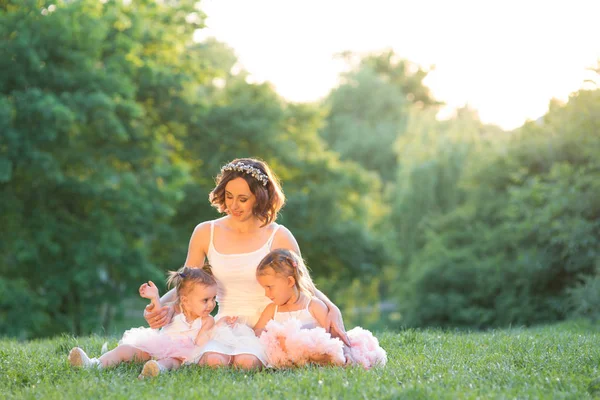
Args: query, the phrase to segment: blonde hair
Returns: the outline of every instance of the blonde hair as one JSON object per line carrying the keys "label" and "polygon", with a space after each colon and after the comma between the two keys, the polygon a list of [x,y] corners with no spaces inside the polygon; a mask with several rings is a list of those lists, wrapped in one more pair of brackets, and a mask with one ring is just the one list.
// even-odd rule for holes
{"label": "blonde hair", "polygon": [[267,254],[258,265],[256,273],[257,276],[263,276],[268,274],[267,268],[271,268],[276,273],[285,277],[293,277],[295,280],[295,286],[302,292],[313,297],[316,293],[316,287],[311,278],[307,267],[301,257],[293,251],[285,249],[276,249]]}
{"label": "blonde hair", "polygon": [[178,302],[180,301],[181,295],[185,295],[191,291],[196,284],[200,284],[206,286],[215,286],[217,283],[208,264],[206,264],[201,268],[182,267],[177,271],[169,271],[167,283],[168,288],[175,287],[178,298]]}

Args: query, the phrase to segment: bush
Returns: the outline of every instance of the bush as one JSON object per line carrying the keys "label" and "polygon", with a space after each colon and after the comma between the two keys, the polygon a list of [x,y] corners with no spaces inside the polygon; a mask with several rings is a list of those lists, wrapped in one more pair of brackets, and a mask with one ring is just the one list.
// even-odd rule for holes
{"label": "bush", "polygon": [[581,283],[572,288],[568,289],[568,305],[573,317],[583,317],[596,321],[600,319],[600,273],[593,276],[584,276]]}

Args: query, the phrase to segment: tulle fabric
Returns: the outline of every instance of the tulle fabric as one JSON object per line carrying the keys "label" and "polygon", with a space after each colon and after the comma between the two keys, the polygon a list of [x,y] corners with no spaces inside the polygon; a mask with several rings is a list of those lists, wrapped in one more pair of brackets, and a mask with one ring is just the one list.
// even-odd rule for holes
{"label": "tulle fabric", "polygon": [[300,320],[290,319],[282,323],[273,320],[267,323],[265,330],[260,337],[260,342],[264,346],[269,366],[275,368],[289,368],[301,366],[308,364],[331,365],[360,365],[367,369],[377,366],[384,366],[387,361],[387,354],[379,345],[378,340],[368,330],[358,327],[347,332],[352,345],[349,350],[348,358],[344,353],[344,346],[340,339],[334,338],[322,328],[302,329]]}
{"label": "tulle fabric", "polygon": [[161,333],[159,330],[143,327],[133,328],[125,332],[118,345],[129,345],[146,352],[152,357],[156,359],[173,358],[184,360],[188,360],[190,358],[194,358],[194,354],[197,349],[192,339],[184,336],[172,336]]}
{"label": "tulle fabric", "polygon": [[281,323],[273,320],[269,321],[260,337],[260,341],[264,346],[270,368],[288,368],[302,366],[311,363],[326,365],[342,365],[346,362],[343,352],[343,344],[338,338],[333,338],[322,328],[303,329],[299,320],[293,318]]}
{"label": "tulle fabric", "polygon": [[155,359],[174,358],[180,359],[186,364],[197,363],[204,352],[204,348],[195,345],[195,339],[202,327],[202,318],[198,318],[190,322],[188,322],[184,314],[180,313],[173,317],[171,323],[158,330],[145,327],[135,328],[129,330],[125,332],[119,344],[127,344],[146,352]]}
{"label": "tulle fabric", "polygon": [[363,366],[365,369],[369,369],[373,367],[382,367],[386,365],[387,361],[387,353],[379,344],[378,339],[369,331],[360,327],[355,327],[347,332],[351,344],[350,349],[350,355],[351,363]]}

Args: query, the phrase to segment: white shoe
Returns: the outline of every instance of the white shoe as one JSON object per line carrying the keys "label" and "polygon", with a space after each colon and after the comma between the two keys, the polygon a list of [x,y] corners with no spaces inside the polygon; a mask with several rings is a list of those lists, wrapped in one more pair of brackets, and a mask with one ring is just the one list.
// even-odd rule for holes
{"label": "white shoe", "polygon": [[101,364],[99,360],[95,358],[90,359],[84,351],[80,347],[75,347],[69,352],[68,359],[71,365],[75,367],[87,368],[96,367],[100,368]]}
{"label": "white shoe", "polygon": [[166,368],[165,368],[158,363],[158,362],[154,360],[150,360],[144,364],[141,374],[138,377],[138,379],[150,378],[158,376],[160,373],[166,371]]}

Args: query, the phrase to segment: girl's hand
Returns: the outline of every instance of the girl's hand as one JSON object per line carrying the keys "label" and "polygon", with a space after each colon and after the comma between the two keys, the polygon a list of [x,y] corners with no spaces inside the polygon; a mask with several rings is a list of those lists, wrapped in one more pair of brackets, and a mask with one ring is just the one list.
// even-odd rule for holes
{"label": "girl's hand", "polygon": [[140,296],[147,299],[150,299],[152,306],[156,308],[160,308],[160,302],[159,293],[158,289],[152,281],[148,281],[148,283],[145,283],[140,286],[139,291]]}
{"label": "girl's hand", "polygon": [[345,345],[350,346],[350,341],[346,333],[341,312],[338,307],[333,307],[329,309],[327,316],[326,330],[330,332],[333,337],[338,337]]}
{"label": "girl's hand", "polygon": [[237,320],[239,318],[236,316],[227,316],[219,319],[219,320],[217,323],[217,325],[222,326],[226,325],[231,326],[233,326]]}
{"label": "girl's hand", "polygon": [[151,300],[158,297],[159,293],[158,289],[152,281],[148,281],[148,283],[144,283],[140,286],[139,291],[140,296],[147,299],[151,299]]}
{"label": "girl's hand", "polygon": [[152,303],[145,307],[144,313],[144,317],[147,322],[151,328],[156,329],[160,328],[164,326],[171,321],[175,310],[172,304],[156,307]]}

